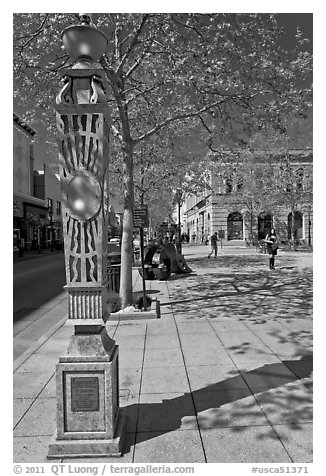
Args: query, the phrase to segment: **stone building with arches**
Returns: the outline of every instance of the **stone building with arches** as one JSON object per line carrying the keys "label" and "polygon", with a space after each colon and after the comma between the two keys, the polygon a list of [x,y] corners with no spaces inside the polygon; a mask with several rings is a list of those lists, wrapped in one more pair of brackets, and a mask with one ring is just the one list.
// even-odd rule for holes
{"label": "stone building with arches", "polygon": [[[183,212],[186,217],[183,226],[183,232],[188,233],[191,243],[206,243],[208,238],[216,231],[224,238],[224,244],[244,246],[248,243],[255,243],[264,238],[273,226],[276,230],[281,242],[287,243],[292,237],[297,244],[312,245],[313,235],[312,173],[312,162],[313,156],[311,150],[291,150],[290,155],[290,170],[283,169],[282,157],[278,158],[274,156],[268,163],[276,173],[277,187],[272,178],[269,186],[272,193],[274,188],[274,199],[269,202],[264,200],[265,191],[261,183],[251,184],[251,196],[248,191],[247,177],[243,177],[241,163],[236,166],[230,175],[230,163],[226,162],[217,168],[210,172],[207,188],[199,193],[188,195],[183,207]],[[268,152],[263,151],[258,157],[263,168]],[[249,201],[248,196],[252,198],[254,193],[258,199]]]}

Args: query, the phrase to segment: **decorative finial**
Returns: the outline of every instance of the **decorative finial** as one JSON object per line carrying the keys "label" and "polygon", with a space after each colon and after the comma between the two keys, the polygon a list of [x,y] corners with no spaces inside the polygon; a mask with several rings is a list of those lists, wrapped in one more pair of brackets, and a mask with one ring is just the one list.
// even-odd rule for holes
{"label": "decorative finial", "polygon": [[80,20],[82,25],[90,25],[91,21],[91,15],[86,13],[81,13],[79,14],[79,18]]}

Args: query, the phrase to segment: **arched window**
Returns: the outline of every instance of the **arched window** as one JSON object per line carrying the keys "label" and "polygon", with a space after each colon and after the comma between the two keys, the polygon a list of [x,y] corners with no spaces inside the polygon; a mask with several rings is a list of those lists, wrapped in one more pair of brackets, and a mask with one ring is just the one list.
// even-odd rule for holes
{"label": "arched window", "polygon": [[294,216],[294,221],[292,218],[292,211],[288,216],[288,238],[291,239],[292,232],[293,230],[293,237],[294,241],[298,243],[302,238],[303,230],[303,220],[302,213],[298,211],[295,211]]}
{"label": "arched window", "polygon": [[270,231],[273,226],[273,218],[271,214],[269,213],[263,212],[258,215],[258,221],[257,225],[258,229],[258,239],[264,239],[265,237]]}
{"label": "arched window", "polygon": [[243,187],[243,179],[239,178],[237,184],[237,191],[241,191],[241,190]]}
{"label": "arched window", "polygon": [[225,181],[226,189],[225,188],[226,194],[228,194],[232,193],[233,187],[233,182],[232,177],[228,176],[230,177],[226,177]]}

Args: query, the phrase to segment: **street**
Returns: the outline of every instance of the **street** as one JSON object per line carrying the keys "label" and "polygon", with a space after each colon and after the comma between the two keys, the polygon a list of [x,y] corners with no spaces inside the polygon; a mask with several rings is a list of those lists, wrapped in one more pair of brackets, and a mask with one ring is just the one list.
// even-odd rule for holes
{"label": "street", "polygon": [[66,299],[66,294],[63,288],[65,281],[64,258],[63,253],[54,253],[39,256],[14,262],[13,269],[13,331],[15,339],[14,354],[14,358],[16,358],[36,341],[55,324],[61,317],[60,312],[48,314],[54,307],[58,311],[58,307]]}

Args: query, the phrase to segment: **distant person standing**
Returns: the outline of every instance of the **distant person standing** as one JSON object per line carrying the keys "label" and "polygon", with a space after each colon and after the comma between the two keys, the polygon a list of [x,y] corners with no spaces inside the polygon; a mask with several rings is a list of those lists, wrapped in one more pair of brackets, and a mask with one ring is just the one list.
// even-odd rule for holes
{"label": "distant person standing", "polygon": [[266,235],[265,240],[264,240],[267,246],[267,252],[269,255],[269,268],[271,269],[275,269],[275,257],[277,254],[277,250],[278,248],[276,235],[275,230],[276,229],[272,228],[269,234]]}
{"label": "distant person standing", "polygon": [[214,252],[215,259],[217,256],[218,248],[217,243],[218,239],[217,232],[215,232],[211,237],[211,251],[208,256],[209,259],[213,253]]}

